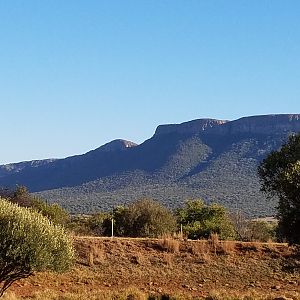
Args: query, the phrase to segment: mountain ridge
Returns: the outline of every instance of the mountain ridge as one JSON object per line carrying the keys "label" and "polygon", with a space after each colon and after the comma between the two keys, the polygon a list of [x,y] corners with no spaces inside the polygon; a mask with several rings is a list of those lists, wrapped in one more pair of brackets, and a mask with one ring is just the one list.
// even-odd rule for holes
{"label": "mountain ridge", "polygon": [[199,119],[177,124],[158,125],[153,136],[139,145],[125,140],[115,140],[83,154],[56,160],[48,160],[20,165],[0,166],[0,185],[13,187],[16,183],[28,186],[31,191],[36,192],[50,201],[57,201],[72,212],[82,212],[87,213],[100,209],[111,209],[114,205],[125,203],[138,198],[151,197],[160,201],[170,207],[175,207],[188,198],[202,198],[209,202],[220,202],[231,209],[238,208],[253,216],[273,214],[276,201],[267,201],[259,190],[259,182],[256,174],[256,170],[259,163],[270,151],[278,149],[287,138],[290,132],[300,132],[300,114],[282,114],[245,117],[233,121],[210,119]]}

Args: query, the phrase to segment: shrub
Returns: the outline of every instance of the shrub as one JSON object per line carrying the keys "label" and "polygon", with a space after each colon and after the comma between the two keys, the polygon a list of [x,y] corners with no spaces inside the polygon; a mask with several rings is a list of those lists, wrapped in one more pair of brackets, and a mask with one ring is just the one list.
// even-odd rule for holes
{"label": "shrub", "polygon": [[128,205],[128,207],[119,207],[114,210],[115,230],[115,234],[120,236],[141,237],[156,237],[161,236],[165,234],[169,234],[174,232],[176,228],[176,220],[169,210],[163,206],[158,202],[152,200],[146,199],[142,199],[144,200],[139,200]]}
{"label": "shrub", "polygon": [[265,221],[255,220],[253,220],[249,222],[248,223],[247,229],[248,227],[247,236],[247,240],[250,241],[254,241],[267,242],[271,240],[275,240],[276,230],[276,224],[271,224]]}
{"label": "shrub", "polygon": [[54,224],[66,226],[70,219],[69,215],[62,207],[55,203],[53,204],[49,204],[42,200],[38,198],[34,197],[31,202],[31,207],[35,210],[39,212],[44,216],[50,219]]}
{"label": "shrub", "polygon": [[216,204],[207,205],[201,200],[190,200],[186,202],[184,207],[177,210],[178,223],[182,224],[183,226],[184,233],[188,235],[188,238],[194,239],[209,238],[210,235],[216,233],[222,239],[234,239],[236,235],[235,231],[228,214],[227,210],[223,206]]}
{"label": "shrub", "polygon": [[24,208],[2,199],[0,199],[0,296],[2,296],[5,290],[16,280],[30,276],[36,271],[42,271],[47,270],[61,272],[68,270],[73,261],[74,252],[72,243],[61,226],[54,225],[46,218],[39,213],[28,208]]}
{"label": "shrub", "polygon": [[180,249],[180,241],[173,238],[171,237],[165,236],[160,240],[160,244],[162,248],[168,252],[175,253],[179,253]]}
{"label": "shrub", "polygon": [[55,203],[53,204],[49,204],[40,198],[31,195],[25,186],[17,186],[15,190],[3,189],[0,190],[0,197],[4,198],[12,202],[17,204],[22,207],[30,207],[50,219],[53,223],[62,225],[66,226],[70,218],[68,212],[62,208],[62,207]]}
{"label": "shrub", "polygon": [[94,235],[103,236],[111,236],[111,218],[112,218],[111,214],[103,212],[99,212],[97,213],[92,215],[88,220],[88,225],[91,231]]}

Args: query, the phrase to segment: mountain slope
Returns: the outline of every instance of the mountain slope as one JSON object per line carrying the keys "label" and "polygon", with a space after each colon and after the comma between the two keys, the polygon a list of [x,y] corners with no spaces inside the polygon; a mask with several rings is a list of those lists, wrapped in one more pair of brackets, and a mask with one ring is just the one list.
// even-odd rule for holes
{"label": "mountain slope", "polygon": [[255,216],[273,214],[276,203],[266,200],[259,190],[259,183],[256,174],[256,170],[259,163],[270,151],[278,149],[290,133],[300,131],[300,115],[273,115],[246,117],[234,121],[207,119],[200,119],[178,124],[160,125],[152,138],[139,145],[127,141],[119,140],[114,141],[85,154],[53,161],[47,160],[36,163],[29,162],[25,163],[0,166],[0,186],[12,186],[17,183],[27,185],[29,189],[50,200],[59,202],[72,212],[92,212],[98,209],[110,209],[115,205],[128,202],[143,197],[151,197],[161,201],[170,207],[175,207],[188,198],[201,197],[208,201],[216,201],[224,204],[232,209],[242,209],[247,215]]}

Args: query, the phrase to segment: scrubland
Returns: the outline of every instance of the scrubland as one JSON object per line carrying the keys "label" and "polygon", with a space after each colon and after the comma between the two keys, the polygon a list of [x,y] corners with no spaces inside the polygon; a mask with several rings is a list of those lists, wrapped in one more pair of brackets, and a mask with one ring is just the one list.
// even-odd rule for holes
{"label": "scrubland", "polygon": [[34,299],[39,300],[79,300],[88,299],[92,300],[125,299],[131,300],[152,299],[248,299],[300,299],[300,256],[298,250],[285,244],[273,243],[219,241],[216,237],[209,240],[182,240],[166,237],[158,239],[101,238],[91,237],[73,237],[77,253],[76,263],[71,271],[63,274],[39,273],[34,276],[15,283],[9,292],[5,295],[4,300]]}

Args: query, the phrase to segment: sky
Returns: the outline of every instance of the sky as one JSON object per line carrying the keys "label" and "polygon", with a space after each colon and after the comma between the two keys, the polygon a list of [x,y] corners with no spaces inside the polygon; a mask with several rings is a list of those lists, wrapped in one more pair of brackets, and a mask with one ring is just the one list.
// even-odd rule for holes
{"label": "sky", "polygon": [[282,113],[300,113],[300,1],[278,0],[120,0],[0,0],[0,101],[1,131],[0,164],[44,158],[58,158],[84,153],[114,139],[121,138],[140,143],[151,137],[159,124],[178,123],[200,118],[233,119],[251,115]]}

